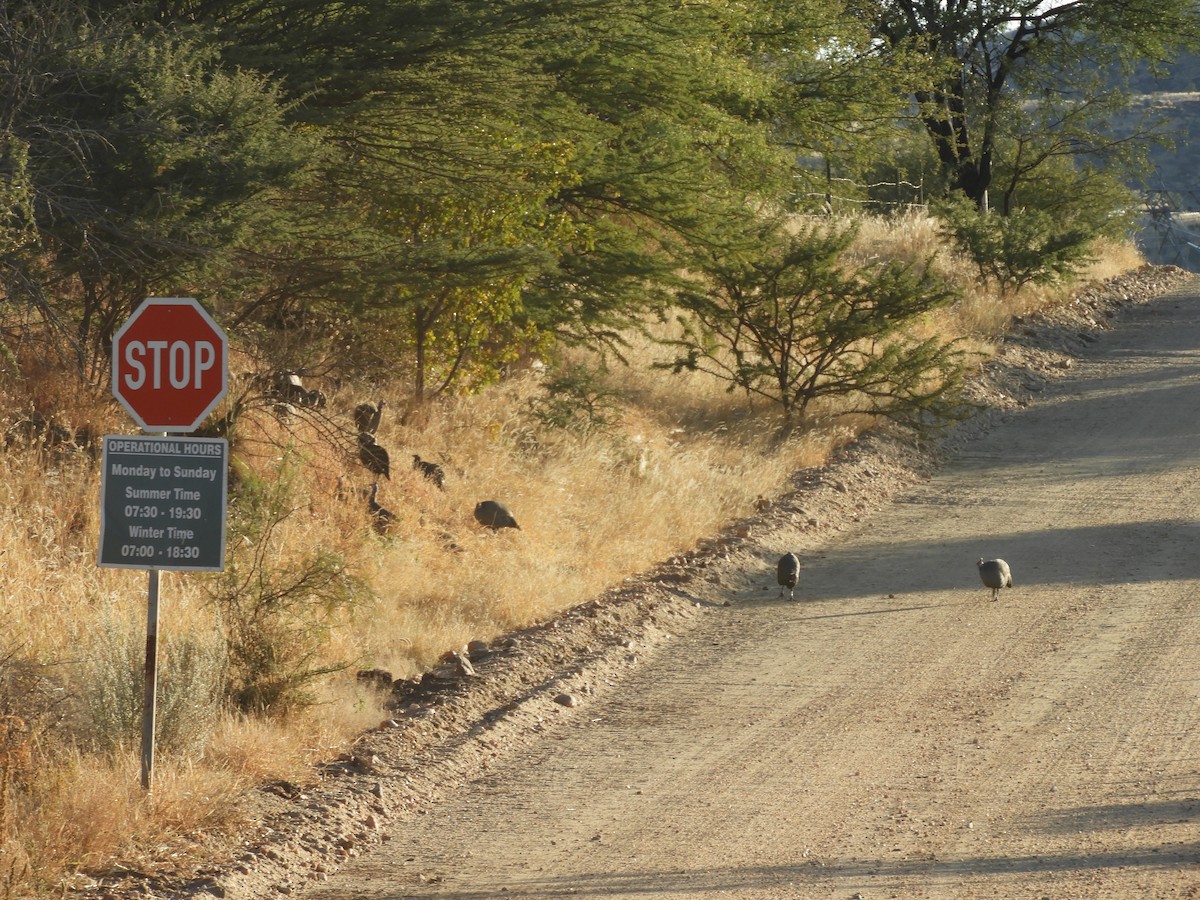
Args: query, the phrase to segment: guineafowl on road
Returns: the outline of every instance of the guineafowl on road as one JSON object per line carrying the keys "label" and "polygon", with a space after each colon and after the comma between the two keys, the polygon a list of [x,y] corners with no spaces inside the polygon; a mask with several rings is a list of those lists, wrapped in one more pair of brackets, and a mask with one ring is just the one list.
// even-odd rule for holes
{"label": "guineafowl on road", "polygon": [[390,480],[390,462],[389,455],[386,449],[376,443],[375,436],[367,432],[362,432],[358,435],[359,451],[359,460],[368,470],[376,474],[381,475]]}
{"label": "guineafowl on road", "polygon": [[503,528],[514,528],[520,531],[520,527],[508,509],[498,502],[493,500],[478,502],[474,512],[475,519],[481,524],[495,530]]}
{"label": "guineafowl on road", "polygon": [[413,468],[418,471],[426,478],[434,482],[439,489],[444,489],[445,473],[441,466],[435,463],[424,460],[418,455],[413,454]]}
{"label": "guineafowl on road", "polygon": [[785,587],[789,590],[789,599],[794,599],[794,590],[798,582],[800,562],[796,554],[789,552],[779,559],[777,566],[777,580],[781,588],[780,593],[781,597]]}
{"label": "guineafowl on road", "polygon": [[388,534],[396,524],[396,517],[392,512],[378,503],[379,484],[376,482],[372,484],[368,501],[368,508],[372,517],[372,526],[378,534]]}
{"label": "guineafowl on road", "polygon": [[1011,571],[1008,563],[1002,559],[995,559],[987,560],[979,558],[977,565],[982,583],[987,587],[992,589],[992,601],[998,600],[999,589],[1013,586]]}

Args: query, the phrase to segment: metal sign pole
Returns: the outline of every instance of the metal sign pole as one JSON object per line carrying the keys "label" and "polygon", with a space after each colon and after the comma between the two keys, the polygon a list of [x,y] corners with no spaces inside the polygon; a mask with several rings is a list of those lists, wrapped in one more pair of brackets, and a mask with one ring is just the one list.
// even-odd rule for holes
{"label": "metal sign pole", "polygon": [[[159,607],[160,573],[159,569],[149,569],[148,576],[147,625],[145,650],[141,758],[141,785],[145,791],[152,789],[155,748]],[[169,435],[165,432],[160,435],[165,438]]]}
{"label": "metal sign pole", "polygon": [[150,790],[152,786],[155,748],[155,736],[159,598],[160,571],[152,568],[149,572],[147,626],[145,653],[141,762],[141,784],[144,789]]}

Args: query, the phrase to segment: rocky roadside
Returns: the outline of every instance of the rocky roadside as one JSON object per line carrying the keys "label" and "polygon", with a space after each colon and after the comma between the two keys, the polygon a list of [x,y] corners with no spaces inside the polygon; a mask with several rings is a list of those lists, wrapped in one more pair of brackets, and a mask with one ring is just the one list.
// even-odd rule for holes
{"label": "rocky roadside", "polygon": [[252,825],[234,839],[199,846],[185,859],[140,860],[78,885],[71,895],[81,900],[120,900],[218,897],[244,900],[302,894],[306,884],[325,879],[346,861],[389,839],[389,824],[419,815],[460,784],[479,776],[495,761],[537,741],[563,717],[576,714],[620,686],[623,674],[684,629],[729,590],[719,587],[730,572],[747,573],[767,590],[778,590],[765,548],[774,527],[800,522],[811,548],[887,503],[906,486],[929,475],[944,458],[1013,409],[1031,402],[1050,380],[1070,369],[1077,356],[1124,306],[1146,302],[1197,277],[1176,267],[1146,267],[1084,290],[1056,309],[1017,321],[968,389],[978,413],[933,441],[915,441],[911,435],[885,432],[866,435],[845,449],[829,465],[795,472],[791,492],[766,503],[755,516],[732,523],[716,536],[552,620],[515,633],[489,646],[477,643],[446,657],[444,665],[418,683],[399,686],[393,717],[359,738],[348,753],[319,767],[311,784],[268,783],[245,800]]}

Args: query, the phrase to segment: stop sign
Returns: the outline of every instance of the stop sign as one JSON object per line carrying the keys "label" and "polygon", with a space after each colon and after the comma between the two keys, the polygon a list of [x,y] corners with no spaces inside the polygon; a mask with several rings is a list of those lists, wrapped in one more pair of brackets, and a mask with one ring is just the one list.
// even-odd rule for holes
{"label": "stop sign", "polygon": [[191,432],[198,426],[224,396],[228,386],[227,340],[223,331],[194,298],[148,298],[130,317],[114,336],[112,364],[112,392],[142,429],[151,432]]}

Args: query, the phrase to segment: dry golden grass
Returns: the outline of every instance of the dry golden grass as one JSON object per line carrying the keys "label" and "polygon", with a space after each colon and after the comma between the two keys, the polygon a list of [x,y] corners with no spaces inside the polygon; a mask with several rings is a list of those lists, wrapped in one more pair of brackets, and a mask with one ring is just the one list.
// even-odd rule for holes
{"label": "dry golden grass", "polygon": [[[602,383],[622,398],[616,425],[589,435],[547,431],[528,413],[547,376],[532,370],[486,392],[441,403],[417,425],[386,417],[377,438],[392,454],[392,479],[381,481],[380,502],[397,517],[391,535],[374,534],[363,493],[373,480],[355,461],[352,440],[337,448],[328,440],[328,422],[349,428],[349,411],[363,398],[350,390],[331,398],[327,422],[300,420],[289,429],[263,415],[242,423],[235,454],[239,471],[255,473],[267,489],[286,480],[288,503],[265,549],[232,535],[227,557],[243,566],[262,548],[265,564],[286,574],[320,551],[336,553],[369,591],[352,602],[320,609],[321,664],[345,668],[315,686],[316,706],[274,719],[226,713],[198,750],[160,756],[153,793],[140,789],[135,735],[125,735],[125,752],[93,753],[74,732],[52,724],[56,713],[75,709],[65,698],[87,689],[88,667],[104,656],[111,635],[96,626],[102,621],[130,640],[144,635],[146,573],[97,568],[99,471],[88,455],[14,450],[0,454],[0,611],[7,626],[0,661],[13,656],[39,664],[63,705],[25,713],[37,733],[38,765],[0,754],[0,773],[11,777],[11,801],[0,825],[10,872],[0,871],[0,896],[50,888],[67,871],[136,855],[152,843],[186,846],[187,836],[222,829],[238,821],[237,793],[248,784],[276,777],[302,781],[309,766],[379,719],[378,703],[353,677],[356,668],[383,667],[400,677],[415,675],[450,649],[545,619],[751,513],[756,498],[779,493],[795,470],[821,463],[865,423],[841,421],[782,439],[774,411],[699,374],[672,375],[650,368],[667,355],[651,339],[634,334],[626,350],[630,366],[609,365]],[[944,251],[932,222],[915,213],[883,223],[864,219],[856,258],[932,259],[965,293],[961,303],[922,324],[927,331],[962,339],[981,356],[1010,319],[1056,299],[1053,291],[1030,291],[1001,301],[976,287],[967,268]],[[211,597],[218,574],[163,574],[161,635],[213,635],[222,626]],[[43,369],[8,390],[7,409],[27,409],[30,397],[72,399],[70,416],[101,431],[131,431],[102,396],[88,403]],[[522,528],[491,533],[473,521],[474,505],[487,498],[511,508]],[[1142,264],[1131,247],[1106,244],[1089,276],[1102,279]],[[410,468],[412,453],[442,463],[448,475],[444,492]],[[599,368],[604,361],[578,350],[563,359]],[[384,391],[393,409],[403,408],[403,396]]]}
{"label": "dry golden grass", "polygon": [[[777,452],[750,427],[696,428],[694,411],[682,405],[675,419],[663,420],[662,403],[634,408],[616,431],[587,438],[539,432],[521,410],[539,392],[540,377],[530,374],[508,382],[502,391],[456,400],[433,422],[420,429],[381,428],[379,439],[401,461],[380,500],[400,518],[394,537],[381,539],[373,576],[378,600],[372,615],[382,642],[367,654],[371,662],[406,674],[473,638],[483,639],[542,618],[582,600],[751,510],[754,498],[777,489],[796,466],[795,458]],[[522,528],[491,533],[473,521],[476,502],[497,499],[511,510]],[[441,461],[448,473],[444,493],[405,466],[412,453]],[[730,409],[731,416],[747,417],[744,410]]]}
{"label": "dry golden grass", "polygon": [[239,821],[238,797],[251,783],[227,770],[166,759],[155,768],[155,789],[149,794],[141,789],[137,754],[97,757],[74,750],[57,755],[52,766],[42,767],[30,781],[25,807],[18,809],[22,848],[32,874],[43,875],[58,872],[81,871],[112,864],[117,853],[126,865],[135,864],[143,856],[181,854],[208,835],[227,830]]}

